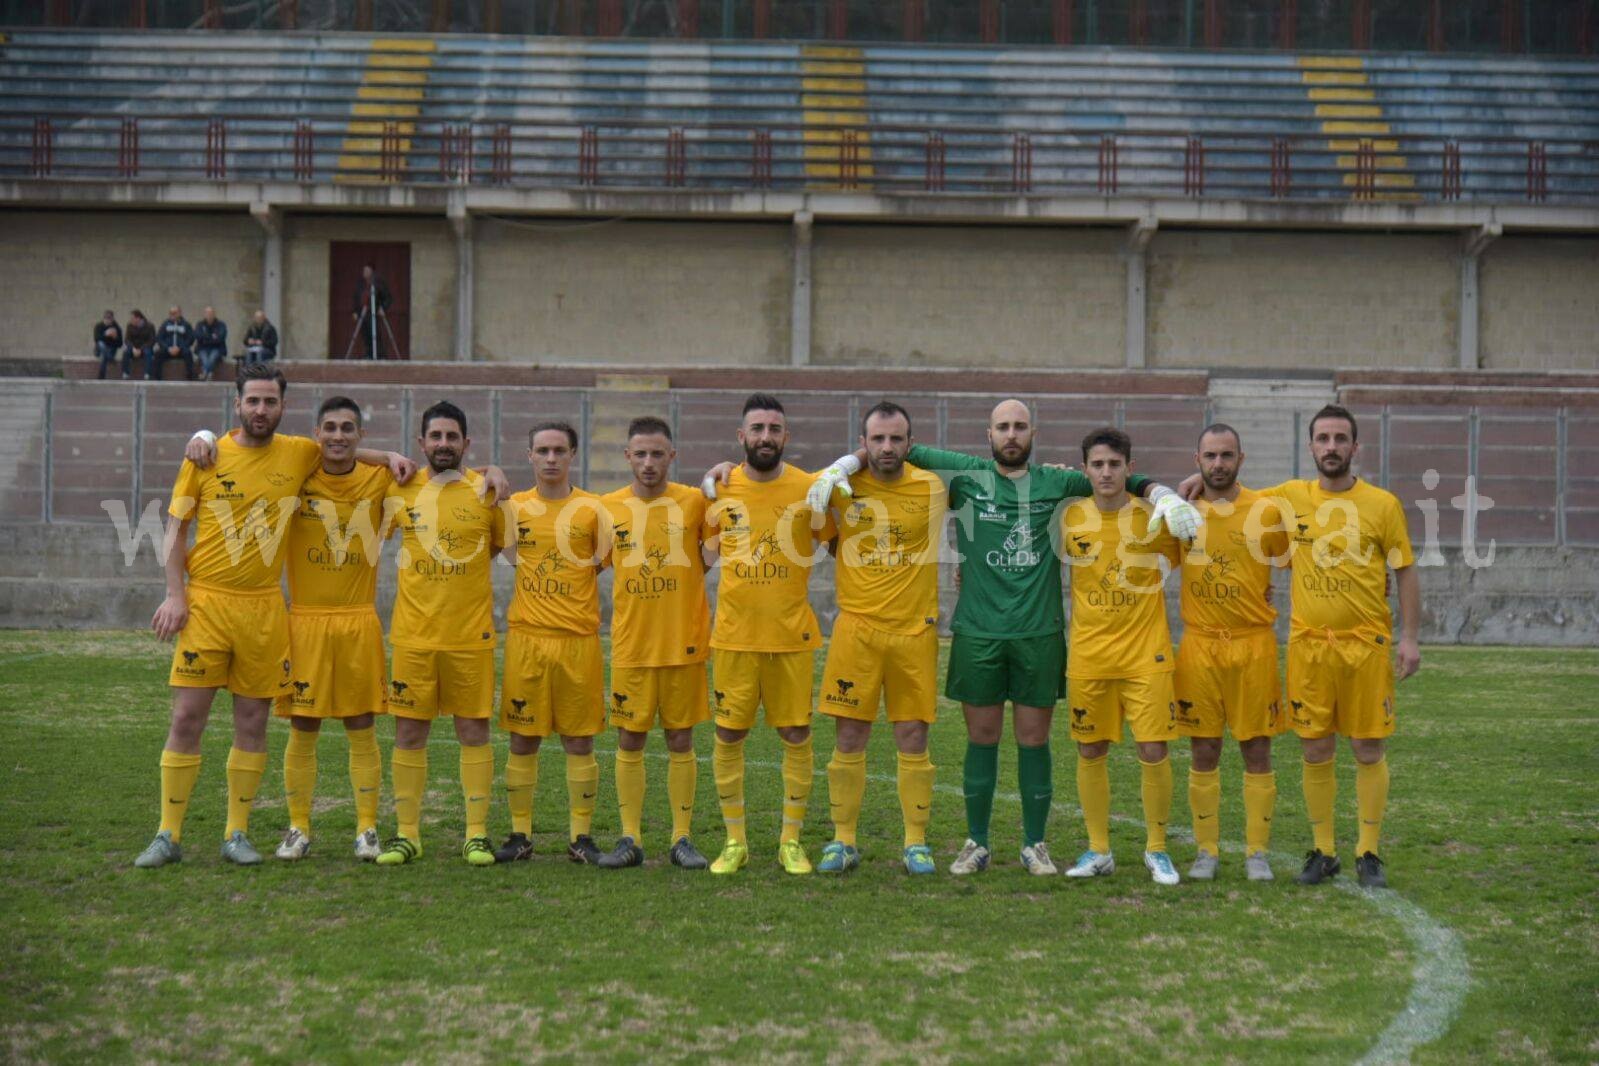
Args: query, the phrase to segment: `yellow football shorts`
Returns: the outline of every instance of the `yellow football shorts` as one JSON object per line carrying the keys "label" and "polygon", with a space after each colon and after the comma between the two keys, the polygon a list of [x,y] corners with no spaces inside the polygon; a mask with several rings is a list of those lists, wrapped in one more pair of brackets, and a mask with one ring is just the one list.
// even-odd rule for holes
{"label": "yellow football shorts", "polygon": [[189,620],[177,635],[168,681],[173,687],[226,688],[236,696],[272,700],[291,689],[291,648],[287,611],[280,590],[276,587],[255,592],[190,585],[188,590]]}
{"label": "yellow football shorts", "polygon": [[346,718],[371,713],[386,714],[386,679],[383,633],[376,611],[370,604],[344,608],[297,608],[290,610],[291,670],[290,692],[279,696],[273,710],[277,717]]}
{"label": "yellow football shorts", "polygon": [[1281,714],[1277,643],[1273,631],[1265,627],[1222,634],[1200,632],[1189,626],[1179,647],[1174,678],[1178,731],[1181,736],[1221,738],[1224,726],[1237,741],[1274,736],[1288,728],[1285,716]]}
{"label": "yellow football shorts", "polygon": [[934,722],[936,717],[938,637],[935,627],[929,626],[915,635],[888,632],[876,628],[851,613],[839,613],[829,642],[818,711],[832,716],[867,721],[876,720],[880,698],[886,702],[888,720]]}
{"label": "yellow football shorts", "polygon": [[1171,672],[1164,672],[1131,678],[1107,679],[1066,678],[1071,737],[1078,743],[1121,742],[1124,721],[1136,742],[1170,741],[1178,736],[1177,712]]}
{"label": "yellow football shorts", "polygon": [[767,725],[774,728],[806,726],[810,723],[814,668],[814,652],[809,649],[791,652],[765,652],[713,649],[712,695],[714,699],[716,724],[724,728],[743,731],[751,729],[755,723],[758,709],[764,706]]}
{"label": "yellow football shorts", "polygon": [[553,732],[563,736],[596,736],[605,726],[603,659],[599,635],[557,635],[512,627],[506,638],[499,724],[509,732],[525,736],[546,737]]}
{"label": "yellow football shorts", "polygon": [[1301,738],[1314,739],[1335,733],[1352,738],[1385,738],[1394,732],[1393,700],[1395,683],[1389,636],[1374,635],[1368,639],[1352,633],[1331,635],[1296,635],[1290,640],[1287,659],[1288,722]]}
{"label": "yellow football shorts", "polygon": [[611,674],[611,725],[634,732],[647,732],[658,722],[662,729],[686,729],[710,719],[706,664],[701,662],[672,666],[646,667],[618,667],[613,664]]}
{"label": "yellow football shorts", "polygon": [[469,718],[489,718],[493,710],[494,668],[492,649],[438,650],[396,646],[393,651],[387,702],[390,713],[399,717],[429,720],[442,716]]}

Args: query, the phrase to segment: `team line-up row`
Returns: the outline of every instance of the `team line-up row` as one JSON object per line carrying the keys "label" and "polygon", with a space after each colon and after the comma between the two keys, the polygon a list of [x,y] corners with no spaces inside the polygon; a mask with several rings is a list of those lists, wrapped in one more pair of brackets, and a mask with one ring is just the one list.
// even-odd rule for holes
{"label": "team line-up row", "polygon": [[[865,751],[873,724],[885,710],[896,748],[905,869],[914,875],[936,871],[927,836],[936,770],[927,751],[937,703],[937,564],[947,516],[953,514],[960,589],[953,619],[945,695],[960,703],[968,726],[962,775],[969,837],[948,868],[967,876],[985,869],[1006,703],[1011,705],[1022,801],[1022,865],[1031,874],[1060,873],[1044,837],[1053,793],[1049,740],[1055,704],[1063,698],[1088,846],[1074,861],[1061,864],[1069,877],[1109,876],[1115,870],[1109,839],[1108,746],[1130,731],[1137,749],[1145,825],[1144,863],[1156,883],[1180,880],[1165,842],[1173,784],[1168,745],[1189,737],[1194,838],[1191,878],[1216,877],[1220,856],[1219,780],[1223,732],[1239,742],[1244,765],[1245,873],[1253,881],[1273,876],[1266,858],[1277,785],[1271,763],[1271,737],[1292,729],[1302,739],[1303,786],[1314,846],[1297,878],[1304,884],[1336,876],[1340,866],[1333,834],[1336,736],[1348,737],[1356,762],[1360,837],[1355,847],[1360,882],[1386,884],[1378,846],[1389,781],[1384,742],[1394,729],[1394,683],[1418,668],[1420,591],[1400,503],[1352,467],[1359,447],[1355,416],[1335,405],[1312,416],[1308,443],[1318,476],[1253,491],[1240,484],[1243,442],[1232,427],[1213,425],[1198,438],[1196,470],[1176,492],[1133,473],[1133,447],[1125,432],[1107,426],[1086,435],[1080,471],[1030,462],[1035,427],[1028,405],[1011,399],[993,408],[988,457],[917,446],[905,408],[885,400],[862,417],[859,449],[812,475],[782,461],[790,434],[780,399],[752,395],[739,416],[741,461],[708,474],[704,486],[671,484],[671,427],[653,416],[630,424],[624,449],[632,480],[600,497],[571,485],[579,434],[567,422],[546,421],[529,433],[534,488],[511,494],[502,472],[463,467],[470,444],[466,414],[446,401],[421,415],[421,470],[404,456],[362,449],[359,405],[333,396],[321,403],[314,440],[277,434],[287,382],[271,367],[245,367],[237,381],[239,428],[192,440],[172,494],[166,554],[167,596],[152,620],[162,639],[174,638],[171,728],[161,757],[162,827],[135,865],[159,867],[182,859],[181,826],[199,772],[201,735],[217,688],[234,695],[224,859],[246,866],[262,861],[247,837],[249,811],[265,771],[266,724],[275,713],[290,720],[283,775],[290,825],[276,855],[302,859],[310,850],[317,735],[323,720],[338,718],[348,737],[359,856],[381,866],[420,859],[427,748],[432,719],[450,716],[460,743],[466,861],[476,866],[530,858],[539,747],[557,735],[566,754],[569,858],[610,869],[643,863],[644,745],[660,727],[668,750],[669,857],[673,864],[735,875],[747,863],[743,742],[761,712],[782,741],[783,813],[777,860],[790,874],[813,870],[802,837],[814,775],[811,721],[815,710],[835,721],[834,749],[826,769],[833,834],[814,869],[841,874],[861,862],[856,831],[866,787]],[[516,566],[506,634],[498,719],[510,740],[503,776],[511,833],[497,849],[487,835],[495,766],[488,731],[495,707],[492,563],[497,556]],[[694,729],[715,717],[714,777],[727,839],[713,862],[690,839],[698,767]],[[592,738],[614,727],[621,839],[603,851],[590,834],[599,780]],[[837,612],[818,692],[812,670],[822,634],[808,599],[809,569],[823,551],[833,556]],[[388,663],[375,607],[377,540],[391,533],[401,538]],[[390,768],[397,832],[381,843],[377,830],[381,762],[372,721],[382,712],[396,721]],[[1292,571],[1286,692],[1280,690],[1270,575]],[[1179,570],[1184,637],[1173,649],[1160,593],[1168,570]],[[610,684],[600,643],[599,572],[612,567]],[[1387,600],[1391,569],[1398,587],[1402,637],[1396,643]],[[721,563],[713,624],[704,579]],[[1070,584],[1069,657],[1063,573]]]}

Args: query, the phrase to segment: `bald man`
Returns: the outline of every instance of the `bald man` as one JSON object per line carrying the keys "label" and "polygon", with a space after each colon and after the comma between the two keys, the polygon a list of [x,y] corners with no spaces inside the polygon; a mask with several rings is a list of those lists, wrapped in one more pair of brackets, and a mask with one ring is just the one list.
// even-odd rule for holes
{"label": "bald man", "polygon": [[[907,460],[945,480],[961,558],[959,588],[945,696],[961,703],[969,733],[963,775],[969,837],[949,869],[953,875],[970,875],[986,869],[990,861],[989,830],[1006,702],[1013,707],[1023,825],[1022,866],[1040,877],[1057,873],[1044,837],[1053,791],[1049,735],[1055,702],[1064,695],[1066,655],[1060,561],[1054,543],[1063,502],[1093,495],[1090,481],[1076,470],[1030,464],[1035,428],[1032,411],[1021,400],[1007,399],[992,409],[987,430],[991,459],[919,445],[912,446]],[[1156,501],[1156,514],[1180,536],[1196,533],[1198,514],[1170,490],[1136,474],[1129,479],[1128,491]],[[817,476],[831,479],[834,469],[847,469],[854,456],[846,456]]]}

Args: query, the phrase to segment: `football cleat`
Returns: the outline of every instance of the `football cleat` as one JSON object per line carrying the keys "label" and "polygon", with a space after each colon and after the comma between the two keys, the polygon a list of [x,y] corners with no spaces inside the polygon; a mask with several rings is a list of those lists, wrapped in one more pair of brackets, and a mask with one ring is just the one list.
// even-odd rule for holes
{"label": "football cleat", "polygon": [[1215,879],[1219,865],[1218,857],[1205,849],[1199,849],[1188,873],[1188,877],[1193,880],[1210,881]]}
{"label": "football cleat", "polygon": [[248,866],[257,865],[262,862],[262,857],[248,839],[243,831],[236,830],[221,846],[221,855],[224,860],[235,865]]}
{"label": "football cleat", "polygon": [[477,836],[468,839],[464,842],[462,851],[463,857],[468,864],[476,866],[486,866],[496,864],[496,854],[491,841],[487,836]]}
{"label": "football cleat", "polygon": [[382,848],[375,828],[368,828],[356,836],[354,846],[354,855],[358,860],[366,862],[374,861],[381,854]]}
{"label": "football cleat", "polygon": [[1314,885],[1337,875],[1342,870],[1338,857],[1326,855],[1317,848],[1308,853],[1301,872],[1296,879],[1299,884]]}
{"label": "football cleat", "polygon": [[988,869],[991,857],[990,849],[968,838],[949,867],[949,873],[956,876],[966,876]]}
{"label": "football cleat", "polygon": [[134,860],[135,868],[153,869],[169,864],[181,863],[182,859],[182,850],[180,845],[173,840],[171,832],[167,830],[159,831],[152,841]]}
{"label": "football cleat", "polygon": [[587,834],[582,834],[570,841],[567,848],[567,855],[570,862],[582,864],[595,865],[599,863],[602,854],[591,836]]}
{"label": "football cleat", "polygon": [[311,839],[306,833],[295,827],[291,827],[275,851],[275,857],[280,860],[295,861],[302,859],[307,855],[311,847]]}
{"label": "football cleat", "polygon": [[1358,882],[1362,887],[1371,888],[1387,888],[1388,886],[1381,859],[1374,853],[1367,851],[1356,859],[1356,867]]}
{"label": "football cleat", "polygon": [[1110,875],[1115,871],[1114,857],[1110,852],[1102,853],[1091,850],[1085,850],[1064,873],[1067,878],[1090,878]]}
{"label": "football cleat", "polygon": [[856,847],[835,840],[824,847],[819,864],[816,868],[819,873],[842,873],[857,868],[860,863],[860,853]]}
{"label": "football cleat", "polygon": [[805,875],[813,872],[813,867],[805,852],[803,845],[797,839],[781,842],[778,854],[778,862],[787,873],[795,875]]}
{"label": "football cleat", "polygon": [[644,861],[644,852],[631,836],[622,836],[611,851],[600,855],[597,861],[599,867],[611,869],[641,866]]}
{"label": "football cleat", "polygon": [[1247,855],[1245,862],[1246,878],[1251,881],[1274,881],[1274,875],[1265,852],[1258,851]]}
{"label": "football cleat", "polygon": [[906,872],[914,875],[931,874],[936,872],[936,867],[929,847],[923,843],[906,847],[903,853],[903,862]]}
{"label": "football cleat", "polygon": [[377,865],[397,866],[409,863],[421,857],[424,852],[419,841],[413,841],[402,836],[395,836],[384,843],[383,849],[375,861]]}
{"label": "football cleat", "polygon": [[725,844],[722,853],[710,866],[711,873],[721,875],[730,875],[741,869],[747,864],[749,855],[747,844],[730,839]]}
{"label": "football cleat", "polygon": [[1151,873],[1152,879],[1156,884],[1167,885],[1176,885],[1181,880],[1168,853],[1164,851],[1152,852],[1145,851],[1144,856],[1144,862],[1147,868]]}
{"label": "football cleat", "polygon": [[504,844],[494,852],[494,862],[499,863],[507,863],[531,859],[533,852],[533,844],[529,837],[525,834],[513,832],[508,837]]}
{"label": "football cleat", "polygon": [[695,847],[687,836],[682,836],[672,846],[669,852],[669,859],[672,864],[681,868],[691,870],[703,870],[708,868],[709,862],[703,854]]}
{"label": "football cleat", "polygon": [[1047,876],[1054,875],[1059,872],[1049,853],[1046,842],[1040,841],[1036,844],[1025,846],[1021,852],[1021,863],[1028,873],[1037,876]]}

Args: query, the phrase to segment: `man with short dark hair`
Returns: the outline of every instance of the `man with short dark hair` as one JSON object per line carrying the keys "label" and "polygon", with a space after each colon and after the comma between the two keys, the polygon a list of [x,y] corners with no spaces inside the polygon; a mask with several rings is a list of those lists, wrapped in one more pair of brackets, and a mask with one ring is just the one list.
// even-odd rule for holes
{"label": "man with short dark hair", "polygon": [[670,862],[685,869],[704,870],[709,862],[690,840],[698,772],[693,746],[693,728],[709,718],[706,661],[710,653],[710,614],[706,597],[702,549],[707,501],[699,490],[668,481],[675,453],[670,426],[658,417],[636,417],[628,428],[624,454],[632,473],[632,483],[601,498],[607,514],[607,555],[614,572],[613,591],[611,679],[611,721],[617,730],[616,783],[622,834],[612,851],[601,856],[598,864],[606,869],[639,866],[645,858],[640,842],[646,780],[643,752],[650,728],[660,724],[669,754],[667,789],[672,815]]}
{"label": "man with short dark hair", "polygon": [[93,329],[93,339],[98,365],[98,379],[102,380],[106,378],[108,368],[116,362],[122,343],[122,329],[116,319],[114,311],[108,309],[103,312],[102,319],[95,323]]}
{"label": "man with short dark hair", "polygon": [[491,564],[507,541],[505,514],[495,500],[482,497],[477,490],[483,475],[462,466],[470,445],[465,412],[443,400],[423,411],[418,442],[427,461],[427,470],[390,494],[403,540],[397,559],[399,577],[389,634],[393,650],[388,706],[395,720],[395,746],[390,764],[397,830],[377,859],[378,865],[403,865],[421,857],[421,807],[427,779],[427,743],[432,721],[440,716],[452,716],[460,748],[460,775],[465,805],[464,859],[473,866],[493,865],[496,857],[486,829],[493,781],[493,752],[489,742],[489,719],[493,709],[495,636]]}
{"label": "man with short dark hair", "polygon": [[211,381],[218,365],[226,358],[228,329],[226,323],[217,318],[213,307],[207,306],[201,320],[194,325],[195,347],[203,380]]}
{"label": "man with short dark hair", "polygon": [[146,358],[147,378],[158,381],[162,376],[162,368],[167,359],[181,359],[184,363],[186,380],[195,380],[195,368],[193,352],[194,334],[192,326],[183,316],[179,307],[175,305],[169,309],[168,317],[157,330],[157,342]]}
{"label": "man with short dark hair", "polygon": [[135,359],[141,363],[148,377],[150,367],[154,359],[156,340],[156,328],[137,308],[130,312],[130,319],[125,334],[126,345],[123,352],[122,365],[122,376],[125,380],[131,377]]}
{"label": "man with short dark hair", "polygon": [[534,487],[510,497],[515,535],[508,530],[506,556],[516,569],[508,612],[499,723],[509,735],[509,755],[504,778],[512,832],[495,854],[498,863],[531,858],[532,830],[541,743],[551,732],[558,735],[565,753],[569,811],[567,856],[573,863],[596,864],[601,856],[591,834],[599,776],[592,740],[605,726],[604,672],[598,587],[602,505],[598,497],[571,484],[570,473],[579,443],[577,431],[567,422],[556,420],[538,424],[529,432],[529,457],[535,477]]}

